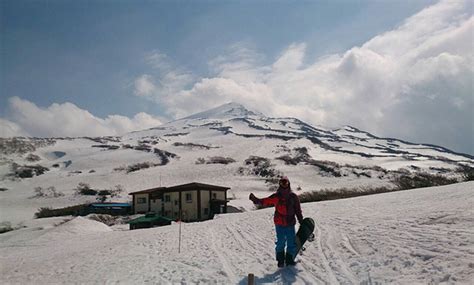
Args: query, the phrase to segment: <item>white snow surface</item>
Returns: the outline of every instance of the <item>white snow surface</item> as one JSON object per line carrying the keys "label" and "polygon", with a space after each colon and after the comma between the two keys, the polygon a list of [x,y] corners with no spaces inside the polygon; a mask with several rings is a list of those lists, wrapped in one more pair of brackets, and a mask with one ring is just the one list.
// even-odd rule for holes
{"label": "white snow surface", "polygon": [[294,268],[277,269],[274,251],[274,227],[272,219],[273,208],[234,214],[224,214],[205,222],[181,224],[182,239],[180,253],[178,247],[179,224],[157,228],[128,231],[122,229],[113,231],[105,225],[82,218],[76,218],[65,222],[57,218],[35,220],[27,224],[25,228],[5,233],[0,235],[0,284],[246,284],[249,272],[255,274],[257,284],[470,284],[474,278],[474,181],[446,186],[418,189],[333,201],[302,204],[303,215],[316,220],[315,241],[307,244],[304,252],[296,258],[298,263]]}
{"label": "white snow surface", "polygon": [[[232,198],[229,205],[245,210],[251,209],[252,205],[247,199],[250,191],[266,195],[270,186],[264,177],[252,173],[252,165],[245,162],[250,156],[258,156],[269,160],[270,167],[276,174],[289,176],[294,189],[301,189],[300,192],[330,189],[386,186],[393,187],[392,176],[383,171],[427,172],[460,178],[455,171],[460,165],[474,166],[474,159],[468,155],[457,154],[439,147],[405,142],[399,140],[379,138],[351,127],[331,131],[320,127],[315,127],[293,118],[270,118],[235,103],[231,103],[147,130],[130,133],[121,137],[81,138],[56,138],[54,144],[38,147],[33,152],[21,154],[5,154],[0,150],[0,222],[8,222],[14,225],[30,220],[41,207],[57,208],[95,201],[96,197],[75,195],[75,189],[79,183],[88,183],[92,189],[102,190],[121,185],[125,190],[120,197],[114,198],[114,202],[126,202],[130,200],[128,193],[161,186],[171,186],[192,182],[206,183],[229,187],[228,197]],[[42,175],[23,179],[9,179],[14,163],[21,165],[40,165],[50,169]],[[308,159],[333,167],[331,163],[339,164],[335,168],[342,176],[336,176],[307,161],[294,165],[285,163],[280,157],[294,158],[302,154],[301,150],[305,150]],[[45,198],[33,198],[35,187],[54,188],[65,196]],[[198,159],[208,160],[214,157],[226,157],[236,161],[227,165],[219,164],[197,164]],[[128,166],[144,162],[158,164],[157,166],[128,173],[124,170]],[[156,149],[174,154],[166,165],[159,165],[163,159],[155,153]],[[26,159],[29,154],[37,155],[41,160],[32,163]],[[382,171],[373,167],[383,167]],[[149,148],[144,150],[137,147]]]}

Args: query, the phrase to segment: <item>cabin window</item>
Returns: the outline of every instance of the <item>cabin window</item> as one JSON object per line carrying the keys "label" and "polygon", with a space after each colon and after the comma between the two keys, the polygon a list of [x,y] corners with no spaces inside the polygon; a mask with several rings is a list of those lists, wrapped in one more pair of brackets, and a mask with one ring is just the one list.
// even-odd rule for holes
{"label": "cabin window", "polygon": [[170,202],[171,200],[171,199],[170,195],[165,195],[164,198],[165,198],[165,202]]}
{"label": "cabin window", "polygon": [[175,200],[174,203],[175,206],[178,206],[178,200]]}
{"label": "cabin window", "polygon": [[137,200],[137,204],[146,204],[147,202],[147,198],[143,197],[144,198],[138,198]]}
{"label": "cabin window", "polygon": [[192,201],[192,194],[190,193],[186,193],[186,202],[191,203]]}

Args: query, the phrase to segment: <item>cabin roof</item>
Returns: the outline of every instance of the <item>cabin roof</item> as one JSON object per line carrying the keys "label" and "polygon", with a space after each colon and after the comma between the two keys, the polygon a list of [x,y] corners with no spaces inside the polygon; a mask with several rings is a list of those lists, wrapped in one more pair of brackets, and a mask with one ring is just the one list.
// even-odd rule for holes
{"label": "cabin roof", "polygon": [[204,190],[221,191],[225,191],[229,189],[230,189],[230,187],[226,187],[208,184],[193,182],[191,183],[190,183],[179,185],[168,187],[158,187],[129,193],[129,195],[144,194],[148,193],[161,192],[174,192],[178,191],[197,190]]}

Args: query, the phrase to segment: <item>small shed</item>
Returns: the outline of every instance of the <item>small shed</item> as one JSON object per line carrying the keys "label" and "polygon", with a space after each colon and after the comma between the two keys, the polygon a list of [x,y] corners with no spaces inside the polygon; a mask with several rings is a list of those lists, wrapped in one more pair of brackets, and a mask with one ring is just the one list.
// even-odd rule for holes
{"label": "small shed", "polygon": [[133,211],[135,214],[140,213],[148,213],[153,212],[174,220],[191,221],[200,221],[212,219],[215,214],[227,213],[227,190],[231,189],[227,187],[194,182],[190,183],[168,187],[159,187],[130,193],[133,197]]}
{"label": "small shed", "polygon": [[134,219],[128,222],[130,226],[130,230],[146,228],[149,228],[157,226],[171,225],[172,220],[168,218],[160,216],[154,213],[149,213],[144,216]]}

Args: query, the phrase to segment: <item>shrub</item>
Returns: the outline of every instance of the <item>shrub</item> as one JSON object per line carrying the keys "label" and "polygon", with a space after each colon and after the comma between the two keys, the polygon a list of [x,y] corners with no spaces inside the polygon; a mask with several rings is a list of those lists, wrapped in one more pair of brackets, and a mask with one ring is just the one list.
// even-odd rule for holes
{"label": "shrub", "polygon": [[12,227],[10,222],[4,222],[0,223],[0,234],[8,232],[14,230],[14,228]]}
{"label": "shrub", "polygon": [[186,147],[192,149],[196,148],[200,149],[204,149],[208,150],[212,148],[220,148],[218,147],[210,146],[206,145],[190,143],[184,143],[176,142],[172,144],[174,145],[172,146],[182,147]]}
{"label": "shrub", "polygon": [[41,187],[35,187],[34,191],[35,193],[35,195],[31,198],[38,198],[42,197],[47,198],[55,198],[59,197],[64,196],[64,193],[60,192],[57,192],[54,186],[51,186],[45,189]]}
{"label": "shrub", "polygon": [[141,162],[143,163],[138,163],[128,166],[126,170],[127,173],[138,171],[142,169],[145,169],[156,166],[158,165],[150,162]]}
{"label": "shrub", "polygon": [[3,192],[8,190],[8,188],[0,187],[0,192]]}
{"label": "shrub", "polygon": [[112,190],[99,190],[98,193],[97,201],[103,203],[110,197],[110,198],[119,197],[122,192],[124,192],[124,189],[122,185],[116,185],[114,189]]}
{"label": "shrub", "polygon": [[45,218],[49,217],[68,216],[77,216],[85,213],[86,209],[87,208],[89,204],[82,204],[78,205],[57,209],[53,209],[49,207],[43,207],[38,210],[39,211],[35,213],[35,218]]}
{"label": "shrub", "polygon": [[464,181],[473,181],[474,179],[474,168],[473,168],[469,166],[462,166],[458,168],[457,171],[458,172],[460,173],[463,180]]}
{"label": "shrub", "polygon": [[197,159],[195,163],[196,164],[205,164],[206,160],[203,158],[201,157]]}
{"label": "shrub", "polygon": [[37,138],[33,138],[15,137],[13,138],[0,138],[0,153],[6,155],[17,153],[20,154],[24,154],[29,152],[33,152],[37,149],[35,148],[44,147],[49,145],[53,145],[56,141],[53,139]]}
{"label": "shrub", "polygon": [[37,176],[44,174],[47,171],[49,171],[49,169],[40,165],[36,165],[32,166],[25,165],[21,166],[15,163],[12,164],[13,175],[14,177],[23,178],[31,178],[36,175]]}
{"label": "shrub", "polygon": [[283,156],[277,157],[276,159],[284,161],[286,165],[296,165],[300,162],[302,161],[300,157],[292,157],[289,155],[285,155]]}
{"label": "shrub", "polygon": [[84,195],[93,196],[97,195],[98,191],[91,189],[89,185],[81,182],[76,189],[76,194],[79,195]]}
{"label": "shrub", "polygon": [[103,223],[107,225],[108,226],[112,226],[116,224],[118,219],[118,218],[111,215],[105,214],[90,214],[85,217],[88,218],[88,219]]}
{"label": "shrub", "polygon": [[341,199],[374,194],[390,192],[397,190],[398,189],[391,189],[387,187],[378,187],[372,188],[354,188],[324,189],[319,191],[305,192],[299,195],[300,201],[301,203],[322,201],[329,200]]}
{"label": "shrub", "polygon": [[225,164],[234,163],[236,162],[233,158],[229,157],[213,156],[215,157],[211,157],[206,160],[203,158],[198,158],[195,164]]}
{"label": "shrub", "polygon": [[41,207],[43,208],[39,208],[38,212],[35,213],[35,217],[38,218],[40,218],[53,217],[52,213],[53,209],[49,207]]}
{"label": "shrub", "polygon": [[37,155],[30,153],[25,159],[30,162],[35,162],[41,160],[41,158]]}
{"label": "shrub", "polygon": [[154,148],[154,152],[161,160],[161,164],[159,165],[165,165],[169,163],[170,162],[170,158],[178,158],[178,156],[176,154],[169,152],[156,148]]}
{"label": "shrub", "polygon": [[322,172],[325,172],[330,174],[336,177],[340,177],[342,176],[340,172],[337,168],[341,167],[336,163],[328,161],[320,161],[311,159],[311,160],[308,161],[308,164],[318,167]]}
{"label": "shrub", "polygon": [[261,157],[257,156],[251,156],[245,160],[244,164],[248,166],[248,169],[241,167],[238,170],[240,174],[249,173],[247,174],[268,178],[276,177],[277,176],[281,173],[272,167],[273,166],[268,158]]}
{"label": "shrub", "polygon": [[120,166],[113,169],[115,171],[125,171],[126,170],[126,166]]}
{"label": "shrub", "polygon": [[208,161],[205,163],[210,164],[226,164],[233,163],[237,162],[232,158],[230,157],[226,157],[216,156],[214,157],[210,157]]}
{"label": "shrub", "polygon": [[416,173],[414,174],[403,174],[396,177],[391,181],[401,190],[402,190],[427,187],[438,186],[446,185],[455,183],[458,181],[453,178],[448,178],[444,176],[440,175],[434,175],[426,173]]}

